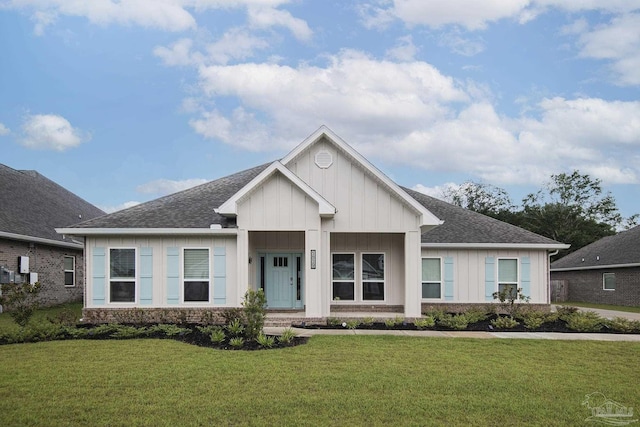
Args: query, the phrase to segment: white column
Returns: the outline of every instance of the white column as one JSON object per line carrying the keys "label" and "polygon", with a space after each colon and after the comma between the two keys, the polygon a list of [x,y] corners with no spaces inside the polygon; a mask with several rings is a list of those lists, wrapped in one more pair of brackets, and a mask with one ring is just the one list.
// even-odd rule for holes
{"label": "white column", "polygon": [[421,317],[421,300],[420,295],[421,289],[420,285],[421,275],[421,260],[420,262],[421,254],[421,234],[417,231],[405,232],[405,252],[404,256],[405,262],[405,298],[404,317]]}
{"label": "white column", "polygon": [[322,317],[322,287],[321,274],[322,268],[320,241],[320,234],[319,230],[305,230],[305,274],[304,281],[305,303],[305,317]]}
{"label": "white column", "polygon": [[237,295],[236,306],[240,306],[249,287],[249,265],[248,261],[249,257],[248,250],[248,230],[239,229],[237,236],[237,284],[236,282]]}

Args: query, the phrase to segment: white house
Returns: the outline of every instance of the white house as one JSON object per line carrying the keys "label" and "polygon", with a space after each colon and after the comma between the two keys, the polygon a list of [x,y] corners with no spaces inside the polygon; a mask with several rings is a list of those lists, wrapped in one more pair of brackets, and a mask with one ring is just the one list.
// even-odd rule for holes
{"label": "white house", "polygon": [[549,252],[568,246],[519,228],[452,205],[397,185],[328,128],[322,126],[282,159],[121,211],[56,231],[64,235],[85,236],[86,268],[85,317],[99,310],[140,308],[212,310],[240,306],[246,290],[264,288],[270,309],[298,310],[303,318],[326,318],[339,311],[398,311],[406,317],[420,317],[423,305],[444,304],[483,304],[493,301],[492,293],[505,287],[518,287],[537,304],[549,304]]}

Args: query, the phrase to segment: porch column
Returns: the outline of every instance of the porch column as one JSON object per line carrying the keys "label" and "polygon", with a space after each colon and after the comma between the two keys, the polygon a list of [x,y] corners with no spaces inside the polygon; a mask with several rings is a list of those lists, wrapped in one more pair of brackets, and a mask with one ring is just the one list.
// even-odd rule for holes
{"label": "porch column", "polygon": [[237,236],[237,281],[236,285],[237,295],[235,306],[240,306],[249,287],[249,265],[248,261],[249,257],[248,250],[248,231],[243,229],[239,229]]}
{"label": "porch column", "polygon": [[304,279],[305,299],[305,317],[322,317],[322,290],[321,279],[322,263],[321,256],[322,250],[320,246],[320,234],[319,230],[305,230],[305,275]]}
{"label": "porch column", "polygon": [[405,249],[404,253],[405,267],[405,287],[404,291],[405,297],[404,316],[413,318],[421,316],[421,308],[420,287],[421,273],[420,269],[421,265],[421,234],[417,231],[410,231],[405,233]]}

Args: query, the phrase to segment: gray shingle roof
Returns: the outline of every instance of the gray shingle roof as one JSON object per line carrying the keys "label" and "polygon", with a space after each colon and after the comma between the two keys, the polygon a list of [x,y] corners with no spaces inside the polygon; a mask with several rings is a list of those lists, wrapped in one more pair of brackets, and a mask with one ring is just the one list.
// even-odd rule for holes
{"label": "gray shingle roof", "polygon": [[492,243],[515,244],[558,245],[560,243],[521,228],[469,210],[448,203],[409,189],[403,188],[406,192],[445,223],[423,234],[422,243]]}
{"label": "gray shingle roof", "polygon": [[568,255],[556,261],[551,264],[551,269],[575,269],[592,268],[600,266],[604,266],[634,264],[640,264],[640,225],[628,230],[624,231],[612,236],[607,236]]}
{"label": "gray shingle roof", "polygon": [[54,228],[65,227],[78,222],[80,218],[88,219],[103,215],[103,211],[89,203],[35,171],[22,171],[0,164],[0,231],[8,233],[59,241],[63,241],[63,237],[56,232]]}
{"label": "gray shingle roof", "polygon": [[[98,218],[77,224],[70,228],[208,228],[212,224],[220,224],[224,227],[231,225],[226,218],[214,213],[216,209],[270,165],[266,164],[222,178],[167,196]],[[444,224],[423,234],[423,242],[440,243],[489,243],[558,245],[557,242],[503,222],[447,203],[405,188],[406,192],[439,218],[445,220]]]}
{"label": "gray shingle roof", "polygon": [[70,228],[209,228],[211,224],[221,224],[223,228],[228,225],[226,218],[215,213],[214,209],[218,207],[248,183],[270,164],[265,164],[260,166],[225,177],[179,192],[101,217],[74,225]]}

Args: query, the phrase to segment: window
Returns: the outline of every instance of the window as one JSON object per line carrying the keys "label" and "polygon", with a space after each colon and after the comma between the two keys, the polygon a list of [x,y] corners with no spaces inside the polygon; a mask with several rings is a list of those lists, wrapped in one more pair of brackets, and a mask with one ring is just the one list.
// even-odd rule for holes
{"label": "window", "polygon": [[332,257],[333,300],[342,300],[353,301],[355,298],[355,292],[354,288],[355,282],[355,254],[333,254]]}
{"label": "window", "polygon": [[362,254],[362,301],[377,301],[384,300],[385,275],[384,266],[384,254],[376,253],[369,254]]}
{"label": "window", "polygon": [[110,288],[109,292],[110,298],[110,302],[135,302],[136,292],[136,274],[135,249],[132,248],[128,249],[110,249],[109,256],[109,284]]}
{"label": "window", "polygon": [[184,302],[209,302],[209,296],[210,272],[209,249],[204,248],[200,249],[184,249]]}
{"label": "window", "polygon": [[518,259],[498,259],[498,292],[506,291],[506,296],[515,298],[517,296],[518,282]]}
{"label": "window", "polygon": [[442,282],[441,261],[439,258],[422,258],[422,299],[440,299],[441,297]]}
{"label": "window", "polygon": [[75,286],[75,256],[64,256],[64,268],[65,286],[70,287]]}
{"label": "window", "polygon": [[603,290],[615,290],[616,284],[615,273],[603,273]]}

